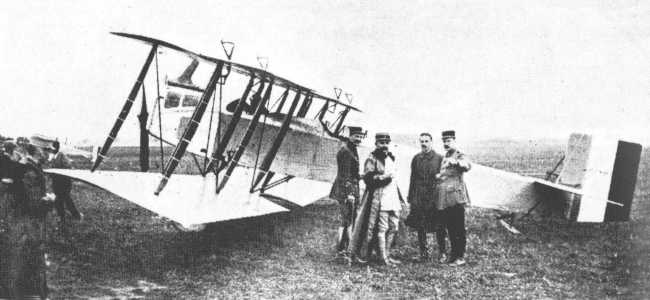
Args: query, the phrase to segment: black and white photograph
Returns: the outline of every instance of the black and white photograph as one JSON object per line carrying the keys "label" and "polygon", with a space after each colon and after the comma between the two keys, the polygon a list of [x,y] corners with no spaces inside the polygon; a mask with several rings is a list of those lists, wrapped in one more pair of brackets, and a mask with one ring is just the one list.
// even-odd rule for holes
{"label": "black and white photograph", "polygon": [[650,2],[593,0],[472,1],[320,0],[228,1],[26,0],[0,3],[0,115],[0,299],[646,299],[650,297],[650,17]]}

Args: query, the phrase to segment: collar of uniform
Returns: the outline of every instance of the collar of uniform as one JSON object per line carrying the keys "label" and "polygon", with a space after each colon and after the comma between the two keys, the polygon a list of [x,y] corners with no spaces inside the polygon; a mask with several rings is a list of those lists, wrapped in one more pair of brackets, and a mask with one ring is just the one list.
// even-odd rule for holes
{"label": "collar of uniform", "polygon": [[431,150],[424,152],[421,151],[420,154],[424,157],[428,157],[426,158],[433,157],[435,155],[435,151],[432,149]]}

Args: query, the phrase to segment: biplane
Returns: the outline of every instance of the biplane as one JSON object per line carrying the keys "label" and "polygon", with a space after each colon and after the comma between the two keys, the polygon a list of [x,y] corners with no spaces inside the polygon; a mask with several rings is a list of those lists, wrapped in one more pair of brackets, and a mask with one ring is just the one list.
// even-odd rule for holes
{"label": "biplane", "polygon": [[[106,140],[99,152],[90,173],[86,170],[61,170],[49,169],[48,172],[61,174],[95,185],[189,228],[195,225],[286,211],[309,204],[327,195],[337,169],[332,159],[341,145],[341,135],[346,117],[352,111],[361,111],[348,103],[321,95],[313,90],[262,69],[231,62],[232,50],[225,52],[229,59],[220,59],[196,53],[164,41],[144,36],[122,33],[112,34],[142,42],[150,46],[150,51]],[[110,148],[136,101],[139,93],[143,96],[138,117],[140,128],[140,172],[103,170],[99,167],[108,156]],[[149,172],[149,138],[158,142],[162,151],[163,146],[173,148],[171,154],[161,158],[161,172]],[[161,75],[162,59],[175,55],[168,60],[184,60],[187,66],[179,77],[173,79]],[[153,76],[156,97],[147,100],[144,82],[148,76]],[[190,157],[193,167],[181,166],[184,158]],[[201,83],[194,75],[202,72],[208,75]],[[223,104],[223,98],[230,96],[235,99]],[[147,107],[154,106],[150,115]]]}
{"label": "biplane", "polygon": [[[259,68],[231,62],[232,50],[225,49],[227,60],[196,53],[159,39],[124,33],[113,34],[147,44],[150,50],[121,110],[90,171],[48,169],[49,173],[56,173],[86,182],[111,192],[188,228],[201,228],[203,224],[287,211],[307,205],[327,196],[336,174],[336,153],[344,141],[345,121],[348,113],[361,111],[340,99],[340,90],[335,91],[335,98],[324,96],[313,90],[267,71],[263,65]],[[528,214],[542,210],[558,212],[568,219],[580,222],[622,221],[629,218],[641,151],[640,144],[602,139],[582,134],[574,134],[570,138],[564,158],[546,179],[528,177],[476,164],[465,176],[472,205],[518,213]],[[139,119],[140,131],[140,171],[117,171],[100,169],[101,163],[109,158],[110,148],[136,101],[138,94],[142,95]],[[400,146],[395,152],[398,158],[400,187],[408,187],[410,160],[418,150]],[[175,80],[161,75],[162,59],[175,54],[185,68]],[[161,150],[160,173],[149,169],[150,138],[156,141]],[[147,100],[144,83],[148,75],[157,96]],[[359,147],[359,157],[366,157],[371,148]],[[205,78],[197,81],[193,75],[202,71]],[[163,146],[174,149],[165,157]],[[147,109],[153,105],[152,115]],[[192,164],[192,168],[178,166]],[[233,100],[223,103],[224,98]]]}

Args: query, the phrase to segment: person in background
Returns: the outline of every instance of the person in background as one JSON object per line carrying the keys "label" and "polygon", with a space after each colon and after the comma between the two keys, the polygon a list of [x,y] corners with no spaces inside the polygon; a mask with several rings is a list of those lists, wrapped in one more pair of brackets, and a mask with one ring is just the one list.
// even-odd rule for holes
{"label": "person in background", "polygon": [[5,174],[10,180],[3,180],[3,182],[10,182],[12,195],[11,211],[8,217],[8,221],[10,225],[7,235],[7,252],[6,261],[3,259],[3,285],[5,291],[14,299],[21,299],[39,297],[46,300],[48,292],[46,277],[45,240],[46,242],[45,218],[52,206],[54,195],[46,192],[46,178],[41,168],[44,157],[37,147],[31,144],[25,144],[26,154],[21,161],[19,166],[13,169],[10,174]]}
{"label": "person in background", "polygon": [[[72,186],[71,179],[68,177],[56,174],[49,174],[52,181],[52,188],[56,197],[55,206],[56,212],[60,219],[60,226],[64,236],[67,236],[66,211],[68,211],[73,219],[78,221],[82,219],[82,215],[77,209],[71,197],[71,188]],[[49,168],[64,169],[71,169],[71,164],[70,159],[65,154],[60,151],[60,144],[58,141],[54,141],[48,150],[52,153],[49,163]]]}

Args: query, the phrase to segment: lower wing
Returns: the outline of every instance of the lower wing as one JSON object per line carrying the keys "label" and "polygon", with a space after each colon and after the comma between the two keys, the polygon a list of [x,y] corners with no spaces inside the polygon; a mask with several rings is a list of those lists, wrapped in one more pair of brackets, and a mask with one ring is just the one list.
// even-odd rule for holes
{"label": "lower wing", "polygon": [[161,178],[161,174],[155,173],[116,171],[96,171],[91,173],[87,170],[47,169],[47,173],[63,175],[93,185],[116,195],[189,228],[194,225],[243,218],[288,211],[292,208],[305,206],[327,195],[329,185],[304,179],[294,178],[263,193],[257,192],[249,193],[252,170],[245,168],[238,168],[238,172],[234,173],[230,183],[219,194],[215,192],[215,178],[212,173],[205,176],[176,174],[170,182],[164,192],[157,196],[153,192]]}

